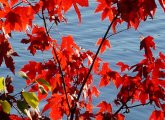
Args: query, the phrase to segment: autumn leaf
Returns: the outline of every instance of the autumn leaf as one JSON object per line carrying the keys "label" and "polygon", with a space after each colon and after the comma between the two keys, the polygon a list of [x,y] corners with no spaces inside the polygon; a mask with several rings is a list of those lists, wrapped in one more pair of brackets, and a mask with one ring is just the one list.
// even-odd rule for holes
{"label": "autumn leaf", "polygon": [[15,73],[15,69],[14,62],[12,56],[17,56],[19,55],[15,52],[14,51],[11,46],[9,42],[7,41],[9,40],[5,40],[2,42],[0,42],[0,67],[4,59],[7,68],[8,68],[14,73]]}
{"label": "autumn leaf", "polygon": [[100,87],[106,86],[111,83],[109,82],[111,81],[109,75],[108,74],[111,70],[109,67],[109,63],[103,63],[102,68],[102,69],[99,73],[101,76],[99,86]]}
{"label": "autumn leaf", "polygon": [[26,35],[30,38],[26,39],[22,39],[21,42],[22,43],[26,44],[30,43],[29,48],[28,46],[28,50],[30,50],[30,52],[32,55],[36,55],[35,54],[37,50],[44,51],[49,50],[51,46],[50,44],[52,41],[52,39],[48,36],[47,35],[44,27],[39,27],[36,25],[35,25],[32,30],[32,34],[28,34]]}
{"label": "autumn leaf", "polygon": [[115,65],[117,65],[121,68],[121,72],[125,71],[126,69],[129,70],[129,66],[128,65],[123,63],[124,62],[119,62]]}
{"label": "autumn leaf", "polygon": [[71,55],[74,51],[73,48],[78,49],[76,50],[80,50],[80,49],[76,43],[74,41],[73,37],[70,35],[66,36],[63,36],[62,39],[61,46],[61,50],[62,50],[66,49]]}
{"label": "autumn leaf", "polygon": [[103,43],[102,42],[102,38],[99,38],[96,44],[98,46],[100,46],[102,44],[100,51],[101,53],[105,52],[106,48],[106,47],[111,48],[111,46],[109,40],[105,39]]}
{"label": "autumn leaf", "polygon": [[165,116],[163,111],[158,110],[154,110],[151,115],[149,119],[150,120],[164,120],[164,118]]}
{"label": "autumn leaf", "polygon": [[112,112],[112,108],[111,104],[110,104],[105,101],[103,101],[96,106],[100,108],[99,112],[107,112],[111,113]]}
{"label": "autumn leaf", "polygon": [[92,94],[93,94],[97,97],[98,97],[100,93],[98,89],[94,86],[92,88]]}
{"label": "autumn leaf", "polygon": [[22,95],[28,104],[29,105],[34,108],[37,108],[39,103],[38,99],[35,93],[29,92],[22,92]]}
{"label": "autumn leaf", "polygon": [[87,103],[86,106],[86,111],[89,111],[89,113],[93,113],[92,112],[94,106],[90,103]]}
{"label": "autumn leaf", "polygon": [[148,59],[152,62],[153,60],[153,56],[152,52],[150,48],[151,48],[155,49],[155,47],[156,49],[155,44],[153,40],[155,39],[151,36],[148,36],[144,38],[140,43],[140,50],[144,49],[145,50],[145,54]]}
{"label": "autumn leaf", "polygon": [[19,0],[11,0],[10,2],[10,6],[11,6],[15,5],[18,1]]}
{"label": "autumn leaf", "polygon": [[125,116],[122,114],[117,114],[116,116],[117,120],[125,120]]}
{"label": "autumn leaf", "polygon": [[[19,7],[17,7],[13,9],[8,8],[7,10],[5,9],[3,13],[2,12],[1,17],[5,18],[4,24],[3,25],[5,34],[7,34],[14,30],[17,31],[25,31],[27,29],[27,25],[28,26],[32,27],[32,20],[34,19],[34,15],[35,13],[31,6],[23,7],[17,6]],[[27,12],[24,12],[25,11]]]}
{"label": "autumn leaf", "polygon": [[73,1],[73,5],[77,15],[80,23],[81,23],[81,14],[79,9],[76,3],[77,3],[82,7],[88,7],[88,0],[73,0],[72,3]]}
{"label": "autumn leaf", "polygon": [[110,79],[106,74],[105,76],[101,77],[99,85],[99,87],[104,87],[110,84]]}
{"label": "autumn leaf", "polygon": [[35,79],[37,74],[40,74],[42,70],[42,64],[40,62],[30,61],[29,62],[29,63],[23,66],[25,67],[21,68],[21,72],[22,70],[31,81],[32,83]]}
{"label": "autumn leaf", "polygon": [[144,93],[146,92],[141,92],[139,96],[139,99],[142,104],[146,104],[146,100],[148,100],[148,94]]}
{"label": "autumn leaf", "polygon": [[165,13],[165,0],[159,0],[159,2]]}
{"label": "autumn leaf", "polygon": [[117,88],[119,88],[122,83],[122,81],[121,77],[119,73],[115,71],[110,71],[109,73],[108,71],[108,76],[110,80],[112,80],[114,84],[116,87]]}

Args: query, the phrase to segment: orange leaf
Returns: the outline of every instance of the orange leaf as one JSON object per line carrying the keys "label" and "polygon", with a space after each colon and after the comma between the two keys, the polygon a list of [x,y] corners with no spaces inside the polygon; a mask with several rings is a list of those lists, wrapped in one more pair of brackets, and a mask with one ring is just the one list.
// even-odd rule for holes
{"label": "orange leaf", "polygon": [[153,56],[152,52],[150,48],[151,48],[155,49],[155,44],[153,40],[155,39],[151,36],[148,36],[144,38],[140,43],[140,49],[141,51],[144,47],[146,57],[152,62],[153,60]]}
{"label": "orange leaf", "polygon": [[80,24],[81,22],[81,14],[79,9],[77,5],[75,4],[77,3],[73,3],[74,8],[78,17],[79,21]]}
{"label": "orange leaf", "polygon": [[112,108],[111,104],[110,104],[105,101],[103,101],[96,106],[99,107],[100,109],[99,113],[100,112],[107,112],[111,113],[112,112]]}
{"label": "orange leaf", "polygon": [[159,2],[165,13],[165,0],[159,0]]}
{"label": "orange leaf", "polygon": [[122,114],[118,114],[116,115],[117,119],[118,120],[124,120],[125,118],[126,117]]}
{"label": "orange leaf", "polygon": [[121,72],[125,71],[127,68],[129,71],[129,66],[128,65],[123,63],[124,62],[119,62],[115,65],[117,65],[121,68]]}
{"label": "orange leaf", "polygon": [[102,38],[99,38],[96,44],[98,46],[102,44],[101,49],[100,50],[101,53],[105,52],[107,46],[109,49],[111,46],[109,40],[107,40],[105,39],[103,43],[102,42]]}
{"label": "orange leaf", "polygon": [[165,118],[164,113],[165,112],[158,110],[154,110],[156,111],[153,111],[149,119],[150,120],[164,120],[164,116]]}
{"label": "orange leaf", "polygon": [[92,94],[93,94],[97,97],[98,97],[100,93],[98,89],[94,86],[92,88]]}

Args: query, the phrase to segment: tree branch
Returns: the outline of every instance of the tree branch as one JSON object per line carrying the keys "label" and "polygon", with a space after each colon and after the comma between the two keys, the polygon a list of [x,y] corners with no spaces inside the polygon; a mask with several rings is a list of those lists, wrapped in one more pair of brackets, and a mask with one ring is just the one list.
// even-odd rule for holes
{"label": "tree branch", "polygon": [[[62,71],[61,65],[59,60],[55,49],[53,45],[53,51],[55,55],[58,65],[60,72],[62,80],[63,87],[66,99],[68,107],[71,113],[71,108],[69,102],[67,93],[66,88],[65,80],[64,79],[64,75]],[[53,58],[54,58],[54,57],[53,56]],[[54,60],[55,62],[55,59]]]}
{"label": "tree branch", "polygon": [[44,11],[42,7],[42,14],[44,25],[46,32],[46,33],[49,37],[49,33],[47,27],[46,20],[44,15]]}
{"label": "tree branch", "polygon": [[150,102],[150,101],[145,104],[139,104],[130,106],[124,107],[123,108],[123,109],[127,108],[127,109],[136,107],[140,106],[144,106],[149,104]]}

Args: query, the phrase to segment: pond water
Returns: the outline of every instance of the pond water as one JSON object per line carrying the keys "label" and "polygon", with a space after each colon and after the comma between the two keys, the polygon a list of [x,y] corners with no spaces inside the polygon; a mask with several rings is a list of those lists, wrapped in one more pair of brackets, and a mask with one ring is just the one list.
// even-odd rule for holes
{"label": "pond water", "polygon": [[[108,50],[101,56],[105,61],[110,62],[110,67],[113,69],[118,70],[118,67],[115,65],[117,61],[122,61],[130,65],[137,63],[142,57],[143,52],[139,52],[139,45],[140,41],[139,40],[142,32],[144,36],[152,35],[155,39],[157,50],[153,53],[158,56],[158,52],[161,51],[165,54],[165,48],[164,50],[165,42],[164,40],[165,36],[165,16],[162,9],[158,7],[154,20],[148,19],[146,23],[141,23],[139,28],[139,32],[132,29],[125,31],[110,38],[110,40],[112,47],[110,50]],[[100,18],[100,14],[94,14],[94,11],[96,4],[93,0],[90,3],[90,7],[81,9],[82,19],[82,23],[78,25],[78,20],[76,15],[74,11],[72,10],[69,11],[66,16],[68,20],[68,23],[64,25],[64,23],[60,24],[56,28],[51,30],[51,32],[56,39],[60,39],[61,36],[71,34],[74,38],[77,44],[88,50],[89,49],[94,52],[98,49],[95,45],[97,39],[103,36],[109,24],[108,20],[101,22]],[[21,39],[24,35],[23,33],[21,34],[15,33],[12,39],[10,40],[15,50],[20,56],[15,58],[16,72],[18,72],[20,68],[30,60],[34,60],[41,61],[51,57],[48,53],[38,53],[35,57],[30,54],[26,51],[27,46],[23,45],[19,43]],[[149,115],[150,115],[153,108],[153,106],[149,107],[141,107],[130,110],[132,111],[128,114],[126,114],[126,120],[147,120]],[[112,83],[110,86],[101,89],[101,96],[93,101],[95,105],[102,100],[106,100],[112,102],[115,96],[117,90],[114,87]],[[6,68],[4,64],[0,68],[1,76],[5,76],[9,74],[15,78],[13,82],[16,87],[16,91],[20,91],[23,87],[25,83],[23,79],[19,78],[17,74],[14,76],[11,72],[11,75]],[[42,21],[36,19],[37,24],[42,25]],[[127,27],[123,25],[118,27],[119,30]],[[97,76],[94,81],[98,84],[98,80]],[[42,107],[42,103],[41,105],[40,107]]]}

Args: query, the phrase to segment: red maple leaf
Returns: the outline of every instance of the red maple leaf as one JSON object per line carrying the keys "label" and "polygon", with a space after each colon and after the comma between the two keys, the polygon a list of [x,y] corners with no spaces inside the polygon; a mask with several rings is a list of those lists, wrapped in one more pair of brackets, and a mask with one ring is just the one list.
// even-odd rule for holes
{"label": "red maple leaf", "polygon": [[[40,62],[38,63],[34,61],[29,61],[29,64],[24,65],[24,67],[20,70],[24,72],[25,72],[30,79],[33,80],[35,79],[37,74],[40,74],[42,70],[42,64]],[[32,80],[31,82],[33,82]]]}
{"label": "red maple leaf", "polygon": [[93,94],[97,97],[98,97],[100,93],[98,89],[94,86],[92,88],[92,94]]}
{"label": "red maple leaf", "polygon": [[[0,17],[5,19],[4,23],[3,24],[5,34],[7,34],[14,30],[17,31],[24,31],[26,30],[28,25],[31,26],[32,26],[32,20],[34,19],[34,15],[35,13],[32,7],[34,6],[30,6],[22,7],[19,6],[13,9],[9,7],[5,7],[3,11],[1,11]],[[14,4],[13,2],[12,4]],[[35,9],[35,6],[34,7]],[[24,12],[25,11],[27,12]]]}
{"label": "red maple leaf", "polygon": [[159,0],[159,2],[165,13],[165,0]]}
{"label": "red maple leaf", "polygon": [[[105,52],[107,46],[109,49],[111,47],[110,42],[109,40],[104,40],[104,41],[101,47],[100,51],[101,53]],[[98,46],[101,44],[102,40],[102,38],[99,38],[96,44]]]}
{"label": "red maple leaf", "polygon": [[155,44],[153,40],[155,39],[151,36],[148,36],[144,38],[140,43],[140,49],[141,51],[144,47],[145,52],[145,56],[152,62],[153,60],[153,56],[152,52],[150,48],[151,48],[155,49],[155,47],[156,49]]}
{"label": "red maple leaf", "polygon": [[30,43],[30,46],[29,44],[28,50],[30,50],[30,53],[34,55],[35,55],[37,49],[38,50],[42,51],[49,50],[51,46],[50,44],[52,41],[52,39],[48,36],[47,35],[44,27],[42,27],[34,26],[33,30],[32,31],[32,36],[31,34],[27,34],[29,38],[30,39],[22,39],[21,43],[28,44],[26,43]]}
{"label": "red maple leaf", "polygon": [[164,120],[164,118],[165,116],[163,111],[158,110],[154,110],[151,115],[149,119],[150,120]]}
{"label": "red maple leaf", "polygon": [[4,38],[4,39],[3,41],[1,39],[0,41],[1,41],[3,42],[1,42],[0,43],[0,67],[4,59],[7,68],[8,68],[14,73],[15,73],[15,69],[14,62],[12,56],[17,56],[19,55],[15,52],[14,51],[11,46],[9,42],[7,41],[9,40],[4,40],[6,39],[3,37],[1,36],[3,35],[0,35],[1,37],[0,38],[3,38]]}
{"label": "red maple leaf", "polygon": [[129,70],[129,66],[128,65],[123,63],[124,62],[119,62],[115,65],[117,65],[121,68],[121,72],[125,71],[126,69]]}
{"label": "red maple leaf", "polygon": [[112,112],[112,108],[111,104],[110,104],[105,101],[103,101],[96,106],[99,107],[100,109],[99,113],[100,112],[107,112],[111,113]]}

